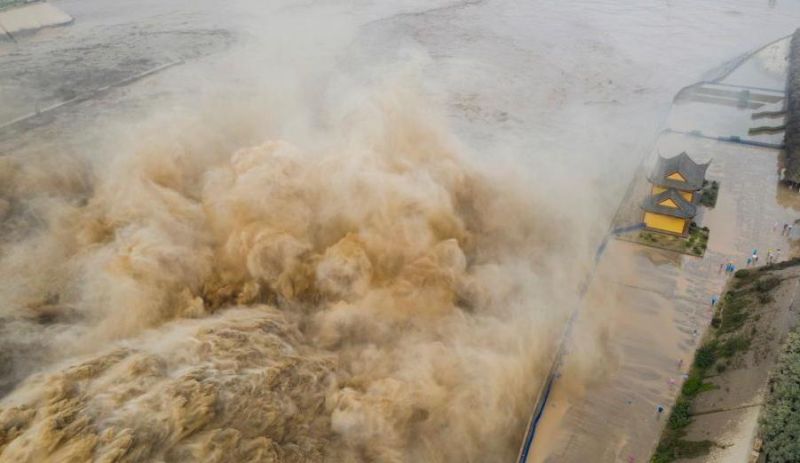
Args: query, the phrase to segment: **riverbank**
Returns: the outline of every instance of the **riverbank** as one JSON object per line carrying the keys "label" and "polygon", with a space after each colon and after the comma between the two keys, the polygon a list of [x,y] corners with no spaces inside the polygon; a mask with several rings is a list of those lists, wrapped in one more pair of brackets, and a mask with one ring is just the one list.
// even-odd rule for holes
{"label": "riverbank", "polygon": [[[700,83],[674,101],[665,130],[659,136],[648,160],[643,163],[617,214],[612,229],[622,231],[607,243],[588,290],[572,335],[573,345],[553,386],[528,462],[645,461],[653,455],[666,418],[657,419],[657,406],[663,406],[668,414],[682,383],[679,362],[687,368],[711,320],[707,313],[712,297],[721,293],[727,279],[721,269],[729,262],[742,269],[755,248],[765,251],[781,249],[783,256],[791,256],[797,233],[781,234],[780,224],[791,223],[797,218],[796,201],[780,187],[777,166],[780,142],[777,134],[748,135],[749,129],[762,124],[752,116],[782,109],[787,66],[780,52],[788,50],[788,38],[758,49],[718,81]],[[697,163],[711,162],[706,178],[719,182],[718,197],[713,207],[702,208],[696,218],[698,226],[711,229],[704,257],[690,256],[670,250],[630,243],[629,233],[640,234],[635,226],[642,221],[641,201],[651,190],[646,178],[658,153],[667,156],[687,152]],[[611,342],[601,378],[586,378],[581,339],[591,339],[600,329]]]}
{"label": "riverbank", "polygon": [[698,463],[725,462],[743,463],[756,460],[761,444],[756,439],[758,428],[758,419],[768,387],[768,377],[782,351],[784,340],[797,323],[800,314],[795,306],[800,279],[800,259],[758,268],[739,270],[728,283],[722,300],[713,312],[710,327],[681,385],[681,392],[668,418],[652,463],[683,461]]}

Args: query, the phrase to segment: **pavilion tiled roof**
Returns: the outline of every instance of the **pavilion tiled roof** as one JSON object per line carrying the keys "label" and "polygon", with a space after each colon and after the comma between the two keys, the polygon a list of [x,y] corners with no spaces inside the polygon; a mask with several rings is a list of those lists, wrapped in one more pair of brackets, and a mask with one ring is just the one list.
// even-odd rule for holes
{"label": "pavilion tiled roof", "polygon": [[[695,205],[685,200],[678,191],[670,188],[659,194],[649,196],[644,202],[642,206],[645,211],[686,219],[691,219],[696,215],[697,209]],[[675,208],[665,206],[658,204],[668,199],[671,200],[679,207]]]}
{"label": "pavilion tiled roof", "polygon": [[[674,188],[686,191],[695,191],[700,190],[703,186],[706,171],[710,163],[702,164],[695,163],[685,152],[683,152],[671,158],[666,158],[659,156],[658,160],[650,180],[653,184],[667,188]],[[677,172],[687,181],[684,182],[667,178]]]}

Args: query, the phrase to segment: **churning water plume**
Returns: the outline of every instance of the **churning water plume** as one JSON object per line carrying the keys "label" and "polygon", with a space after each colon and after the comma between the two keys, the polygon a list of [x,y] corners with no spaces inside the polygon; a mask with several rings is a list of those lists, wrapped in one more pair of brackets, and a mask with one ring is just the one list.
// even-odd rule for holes
{"label": "churning water plume", "polygon": [[304,140],[273,139],[234,151],[196,150],[215,128],[188,126],[190,143],[144,135],[137,151],[99,163],[53,155],[42,161],[0,158],[2,242],[0,246],[0,385],[6,395],[0,403],[0,460],[11,462],[73,461],[348,462],[507,462],[515,457],[535,393],[575,300],[574,290],[588,260],[580,221],[563,208],[570,198],[549,199],[545,179],[534,183],[504,167],[469,160],[441,117],[415,92],[389,85],[376,90],[343,118],[328,122],[323,142],[303,147]]}

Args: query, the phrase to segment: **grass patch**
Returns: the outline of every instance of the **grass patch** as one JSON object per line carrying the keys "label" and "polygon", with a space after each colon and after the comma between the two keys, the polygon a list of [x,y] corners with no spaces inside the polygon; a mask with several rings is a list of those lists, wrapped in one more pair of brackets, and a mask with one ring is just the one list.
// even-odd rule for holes
{"label": "grass patch", "polygon": [[771,291],[780,285],[781,280],[773,276],[768,276],[764,278],[759,278],[764,275],[762,270],[753,270],[743,269],[738,271],[733,275],[736,277],[732,284],[734,289],[729,290],[730,298],[737,299],[744,297],[749,294],[753,294],[759,303],[763,305],[772,301]]}
{"label": "grass patch", "polygon": [[769,293],[759,293],[757,296],[758,302],[763,305],[772,302],[774,299],[772,297]]}
{"label": "grass patch", "polygon": [[733,332],[737,330],[743,326],[748,317],[746,309],[751,302],[749,298],[743,295],[735,296],[733,292],[728,292],[723,300],[722,306],[720,310],[720,323],[718,329],[721,334]]}
{"label": "grass patch", "polygon": [[757,291],[761,293],[766,293],[779,286],[781,281],[779,278],[772,276],[756,281],[754,288]]}
{"label": "grass patch", "polygon": [[660,442],[651,460],[652,463],[669,463],[680,459],[693,458],[708,454],[708,453],[715,443],[709,440],[691,441],[683,439],[685,432],[679,431],[670,431]]}
{"label": "grass patch", "polygon": [[750,348],[751,339],[743,335],[738,335],[729,338],[726,340],[718,344],[717,351],[718,356],[724,358],[730,358],[734,356],[739,352],[745,351]]}
{"label": "grass patch", "polygon": [[689,398],[692,398],[698,394],[704,392],[716,389],[716,385],[712,383],[704,382],[702,374],[698,371],[693,371],[683,385],[681,391],[682,396]]}
{"label": "grass patch", "polygon": [[712,208],[716,205],[719,189],[719,184],[716,180],[709,183],[707,180],[704,180],[703,187],[702,192],[701,190],[700,204],[707,207]]}
{"label": "grass patch", "polygon": [[774,270],[779,270],[800,265],[800,257],[797,257],[784,261],[763,266],[757,269],[758,272],[768,272]]}
{"label": "grass patch", "polygon": [[705,344],[698,349],[695,356],[694,366],[699,370],[705,370],[711,367],[716,361],[716,341],[711,343]]}
{"label": "grass patch", "polygon": [[679,399],[672,411],[668,420],[668,427],[673,430],[677,430],[688,426],[691,422],[691,402]]}
{"label": "grass patch", "polygon": [[747,269],[738,269],[734,274],[735,277],[739,279],[746,279],[752,275],[754,273]]}
{"label": "grass patch", "polygon": [[693,441],[683,439],[686,433],[685,428],[692,422],[691,413],[691,401],[682,397],[678,399],[669,417],[666,428],[651,460],[654,463],[669,463],[680,459],[697,457],[707,454],[711,448],[715,443],[709,440]]}
{"label": "grass patch", "polygon": [[689,234],[685,237],[677,236],[668,234],[650,231],[642,231],[637,235],[630,237],[629,240],[652,246],[695,256],[703,256],[706,250],[710,231],[707,227],[698,227],[693,221],[689,227]]}

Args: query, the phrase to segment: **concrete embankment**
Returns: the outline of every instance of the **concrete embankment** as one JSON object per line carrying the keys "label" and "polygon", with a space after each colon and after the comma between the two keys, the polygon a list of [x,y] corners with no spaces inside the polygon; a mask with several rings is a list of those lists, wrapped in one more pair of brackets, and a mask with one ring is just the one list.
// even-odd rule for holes
{"label": "concrete embankment", "polygon": [[0,10],[0,35],[7,39],[14,40],[20,35],[33,32],[42,28],[65,25],[72,22],[73,18],[56,7],[46,2],[37,2],[33,3],[28,3]]}

